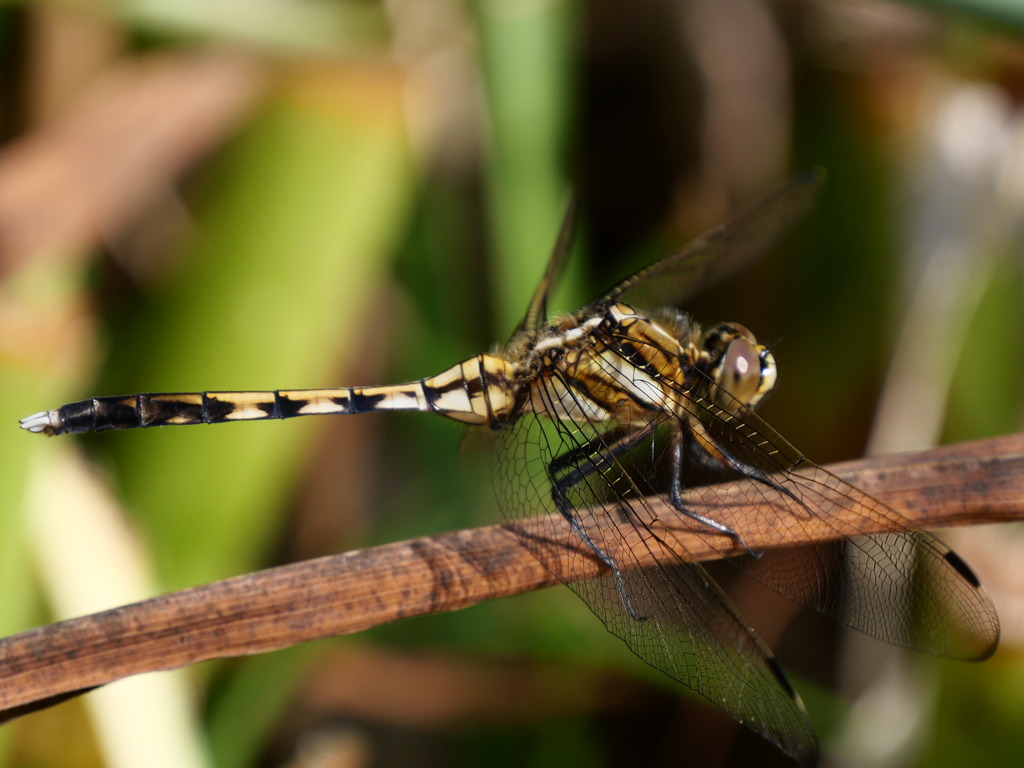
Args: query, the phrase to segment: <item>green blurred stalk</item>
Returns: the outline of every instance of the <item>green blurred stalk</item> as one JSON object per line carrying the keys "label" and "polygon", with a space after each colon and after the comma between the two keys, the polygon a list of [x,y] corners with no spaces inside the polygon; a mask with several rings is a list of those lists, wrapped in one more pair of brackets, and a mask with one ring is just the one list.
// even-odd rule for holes
{"label": "green blurred stalk", "polygon": [[572,72],[576,48],[574,35],[579,8],[568,0],[547,0],[543,2],[511,3],[501,0],[478,0],[473,5],[477,24],[490,127],[487,161],[489,172],[486,182],[495,253],[494,284],[497,300],[496,315],[502,334],[513,327],[523,313],[531,291],[542,273],[568,199],[563,164],[572,107]]}
{"label": "green blurred stalk", "polygon": [[[334,104],[328,88],[309,97],[318,84],[297,82],[293,93],[271,105],[248,129],[219,165],[202,215],[201,236],[188,256],[189,266],[145,325],[118,351],[126,389],[184,390],[293,388],[327,386],[366,330],[361,322],[384,274],[408,194],[410,175],[395,86],[378,90],[376,105]],[[154,546],[160,573],[168,587],[181,587],[250,570],[260,564],[279,527],[283,503],[307,457],[315,419],[271,424],[248,423],[104,435],[104,445],[117,446],[125,489]]]}
{"label": "green blurred stalk", "polygon": [[[213,168],[201,208],[201,228],[173,287],[153,301],[111,351],[110,369],[117,371],[118,390],[266,389],[330,386],[372,329],[366,326],[406,213],[412,178],[400,106],[400,83],[390,73],[343,66],[296,72]],[[287,511],[287,503],[324,420],[299,420],[109,433],[97,444],[114,451],[125,494],[145,531],[165,587],[178,588],[252,570],[264,564]],[[232,667],[208,720],[210,748],[220,766],[250,765],[287,701],[290,685],[305,666],[308,647],[243,661]]]}
{"label": "green blurred stalk", "polygon": [[1020,29],[1024,29],[1024,4],[1019,0],[912,0],[912,4],[931,10],[945,9],[974,18],[1011,26]]}

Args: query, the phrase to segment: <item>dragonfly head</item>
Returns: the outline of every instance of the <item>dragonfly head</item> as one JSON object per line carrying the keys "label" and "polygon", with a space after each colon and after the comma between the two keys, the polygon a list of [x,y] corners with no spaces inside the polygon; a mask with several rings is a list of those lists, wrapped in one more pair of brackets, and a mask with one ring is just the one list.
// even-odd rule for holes
{"label": "dragonfly head", "polygon": [[753,407],[776,385],[777,371],[775,360],[769,349],[759,344],[751,331],[739,323],[723,323],[713,329],[705,336],[704,345],[710,364],[707,372],[713,380],[740,402],[749,407]]}

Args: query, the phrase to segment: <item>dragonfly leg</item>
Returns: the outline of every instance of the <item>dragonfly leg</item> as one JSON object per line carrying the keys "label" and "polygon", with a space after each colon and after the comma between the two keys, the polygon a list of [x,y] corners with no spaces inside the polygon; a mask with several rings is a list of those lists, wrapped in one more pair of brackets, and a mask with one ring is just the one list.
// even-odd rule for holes
{"label": "dragonfly leg", "polygon": [[625,588],[621,571],[614,559],[603,550],[585,531],[564,500],[564,496],[559,500],[560,495],[555,494],[555,502],[560,511],[574,531],[594,554],[610,571],[620,598],[629,616],[633,619],[639,621],[647,620],[647,617],[639,613],[633,604]]}
{"label": "dragonfly leg", "polygon": [[[619,426],[584,443],[555,458],[547,467],[552,486],[552,499],[556,507],[569,524],[571,528],[594,554],[610,571],[620,598],[629,616],[641,622],[647,618],[637,611],[625,588],[621,570],[613,558],[598,545],[586,531],[568,499],[568,491],[595,473],[603,473],[605,464],[630,448],[651,429],[646,427],[639,430],[626,426]],[[556,476],[566,470],[570,470],[561,477]]]}
{"label": "dragonfly leg", "polygon": [[708,434],[700,423],[692,423],[689,433],[693,440],[694,448],[704,454],[704,460],[709,463],[737,473],[750,480],[760,483],[785,496],[803,509],[807,517],[814,517],[814,513],[808,505],[787,487],[773,481],[765,471],[734,456]]}
{"label": "dragonfly leg", "polygon": [[681,428],[672,434],[670,446],[670,459],[671,463],[669,473],[670,481],[668,497],[671,504],[677,511],[717,532],[730,537],[753,557],[759,557],[761,553],[751,549],[737,532],[728,526],[696,511],[688,507],[682,499],[682,474],[684,458],[684,439],[686,432]]}

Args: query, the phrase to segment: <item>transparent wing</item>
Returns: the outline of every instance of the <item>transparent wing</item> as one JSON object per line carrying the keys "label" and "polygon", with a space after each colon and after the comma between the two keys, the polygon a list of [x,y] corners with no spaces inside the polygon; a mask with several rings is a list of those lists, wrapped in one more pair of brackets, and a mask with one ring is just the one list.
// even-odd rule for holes
{"label": "transparent wing", "polygon": [[[771,541],[785,528],[788,540],[831,541],[808,547],[770,549],[755,557],[732,558],[734,563],[753,578],[794,601],[810,606],[842,623],[890,643],[953,658],[976,660],[990,656],[998,642],[999,622],[991,600],[969,567],[948,547],[881,502],[804,458],[795,448],[751,410],[742,405],[701,372],[679,358],[685,386],[662,380],[667,412],[691,414],[688,462],[683,465],[681,505],[687,510],[727,526],[744,542]],[[718,479],[769,512],[752,521],[737,516],[736,509],[722,502],[724,485],[706,487],[709,465]],[[704,539],[708,545],[722,547],[723,539],[704,527]],[[868,537],[861,533],[880,528],[889,532]],[[624,376],[609,368],[609,376]]]}
{"label": "transparent wing", "polygon": [[816,168],[792,177],[731,221],[695,240],[682,249],[635,273],[620,282],[593,303],[623,300],[636,305],[652,307],[679,305],[702,289],[732,274],[764,252],[800,218],[810,210],[824,181],[824,170]]}
{"label": "transparent wing", "polygon": [[521,331],[533,331],[543,325],[547,317],[547,305],[550,294],[562,276],[575,235],[578,222],[578,200],[574,193],[570,198],[560,229],[559,234],[544,273],[532,296],[526,313],[513,333],[513,337]]}
{"label": "transparent wing", "polygon": [[[637,404],[621,423],[556,420],[525,414],[501,433],[496,451],[495,482],[500,505],[508,521],[551,571],[578,593],[609,629],[645,660],[797,758],[808,759],[817,749],[802,706],[764,645],[649,502],[653,495],[672,500],[673,475],[681,482],[675,506],[708,545],[729,555],[733,541],[694,519],[702,517],[729,528],[744,542],[772,541],[780,528],[789,529],[787,540],[832,541],[811,546],[774,549],[731,560],[747,574],[785,596],[886,642],[961,659],[981,659],[993,653],[1000,629],[991,601],[969,568],[950,549],[888,507],[808,461],[769,426],[681,358],[676,360],[683,375],[658,381],[665,394],[664,408],[656,412]],[[628,392],[651,386],[653,371],[640,371],[636,383],[623,381],[631,369],[596,349],[571,380],[551,371],[536,385],[549,401],[548,413],[563,412],[595,371]],[[753,520],[736,515],[735,492],[769,511]],[[538,541],[569,542],[575,559],[554,558]],[[608,567],[603,577],[583,579],[595,558]],[[673,459],[680,444],[688,449],[681,464]],[[890,532],[874,536],[859,535],[879,527]],[[719,484],[706,485],[710,473]]]}
{"label": "transparent wing", "polygon": [[[495,483],[500,505],[510,525],[554,574],[571,587],[613,633],[641,658],[798,759],[811,761],[817,753],[816,740],[802,705],[764,645],[701,565],[684,556],[639,569],[644,553],[656,549],[656,537],[664,534],[646,500],[646,479],[638,483],[616,458],[620,453],[646,456],[653,443],[654,428],[638,431],[617,426],[554,421],[531,414],[521,417],[501,434],[495,456]],[[538,540],[579,543],[586,536],[596,549],[584,548],[576,560],[565,563],[537,544]],[[598,549],[613,560],[617,571],[588,581],[580,578],[583,561],[595,558]],[[632,524],[628,529],[608,525],[609,507]],[[561,517],[546,517],[561,511]]]}

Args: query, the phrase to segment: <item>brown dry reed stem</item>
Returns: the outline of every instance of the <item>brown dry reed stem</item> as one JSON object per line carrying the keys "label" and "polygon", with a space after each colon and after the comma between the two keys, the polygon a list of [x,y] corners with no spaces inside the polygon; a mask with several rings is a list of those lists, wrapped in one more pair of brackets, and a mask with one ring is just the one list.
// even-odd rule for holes
{"label": "brown dry reed stem", "polygon": [[[262,653],[321,638],[352,633],[401,618],[456,610],[487,600],[538,589],[557,582],[515,534],[499,524],[431,536],[290,564],[164,595],[146,601],[30,630],[0,641],[0,719],[7,719],[57,703],[78,693],[130,675],[172,669],[210,659]],[[1024,433],[895,456],[879,457],[833,465],[828,468],[848,482],[882,500],[922,529],[1024,519]],[[674,509],[654,499],[655,510],[697,560],[722,557],[680,523]],[[731,510],[733,521],[763,513],[757,504],[739,499]],[[808,543],[808,539],[787,540],[787,530],[779,529],[776,540],[755,543],[762,548]],[[549,544],[559,557],[581,559],[566,540]],[[602,567],[586,552],[581,553],[595,576]],[[882,530],[859,530],[868,535]]]}

